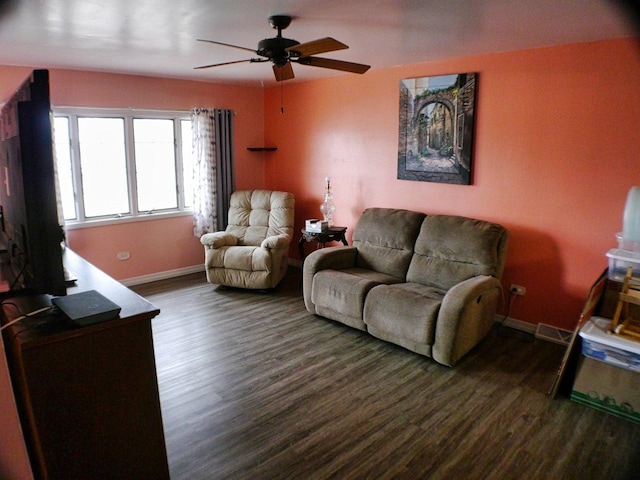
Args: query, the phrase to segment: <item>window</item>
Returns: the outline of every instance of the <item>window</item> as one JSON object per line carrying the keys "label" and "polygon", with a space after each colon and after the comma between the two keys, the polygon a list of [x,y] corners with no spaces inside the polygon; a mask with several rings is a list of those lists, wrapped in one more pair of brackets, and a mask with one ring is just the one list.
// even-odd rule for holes
{"label": "window", "polygon": [[173,121],[165,119],[134,119],[133,123],[138,207],[140,211],[150,211],[168,209],[174,209],[178,207],[177,192],[175,188],[177,184],[176,169],[174,131]]}
{"label": "window", "polygon": [[72,168],[71,163],[71,158],[69,124],[69,119],[66,117],[54,117],[54,135],[56,158],[58,178],[60,186],[60,197],[65,219],[72,220],[76,218]]}
{"label": "window", "polygon": [[188,112],[152,112],[74,109],[54,109],[54,121],[56,156],[62,205],[65,219],[71,223],[118,218],[139,218],[157,213],[181,212],[190,208],[193,189],[192,183],[191,125]]}
{"label": "window", "polygon": [[92,218],[109,215],[131,213],[128,196],[126,155],[125,151],[124,118],[77,118],[78,130],[79,156],[84,208],[84,213],[87,218]]}

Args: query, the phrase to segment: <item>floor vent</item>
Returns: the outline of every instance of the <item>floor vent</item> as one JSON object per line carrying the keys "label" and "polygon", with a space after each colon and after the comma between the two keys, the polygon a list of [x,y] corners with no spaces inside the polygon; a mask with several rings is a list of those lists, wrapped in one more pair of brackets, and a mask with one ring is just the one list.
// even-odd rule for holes
{"label": "floor vent", "polygon": [[568,345],[573,334],[573,332],[548,325],[541,323],[539,323],[536,328],[535,337],[541,339],[564,345]]}

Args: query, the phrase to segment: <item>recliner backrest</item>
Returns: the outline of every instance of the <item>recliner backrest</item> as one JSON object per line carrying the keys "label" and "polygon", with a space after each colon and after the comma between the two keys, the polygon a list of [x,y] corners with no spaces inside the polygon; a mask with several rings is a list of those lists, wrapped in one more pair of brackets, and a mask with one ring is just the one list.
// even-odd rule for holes
{"label": "recliner backrest", "polygon": [[363,213],[358,222],[352,238],[353,246],[357,247],[357,253],[356,266],[373,270],[404,279],[412,257],[415,241],[426,214],[406,210],[385,208],[368,208]]}
{"label": "recliner backrest", "polygon": [[445,290],[469,278],[479,275],[489,275],[500,279],[506,259],[508,231],[499,224],[458,216],[446,215],[429,215],[424,220],[414,247],[415,251],[408,270],[407,282],[415,282]]}
{"label": "recliner backrest", "polygon": [[268,237],[283,234],[292,236],[294,223],[294,195],[288,192],[264,190],[242,190],[234,192],[231,196],[226,232],[238,237],[240,245],[259,246],[264,239]]}

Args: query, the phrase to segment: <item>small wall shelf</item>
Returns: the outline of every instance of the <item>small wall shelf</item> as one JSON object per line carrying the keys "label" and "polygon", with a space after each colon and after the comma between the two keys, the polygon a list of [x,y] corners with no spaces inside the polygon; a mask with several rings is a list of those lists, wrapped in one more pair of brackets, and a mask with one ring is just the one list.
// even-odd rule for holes
{"label": "small wall shelf", "polygon": [[247,150],[254,152],[263,151],[276,151],[277,149],[277,147],[247,147]]}

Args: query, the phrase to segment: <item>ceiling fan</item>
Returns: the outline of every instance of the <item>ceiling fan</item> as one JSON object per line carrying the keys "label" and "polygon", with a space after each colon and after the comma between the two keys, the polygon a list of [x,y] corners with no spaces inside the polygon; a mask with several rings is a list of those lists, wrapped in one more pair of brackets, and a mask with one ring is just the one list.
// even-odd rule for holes
{"label": "ceiling fan", "polygon": [[269,62],[273,63],[273,69],[276,81],[290,80],[294,78],[292,62],[304,65],[319,67],[361,74],[366,72],[371,66],[362,64],[313,56],[317,54],[335,51],[350,48],[346,45],[330,37],[323,38],[309,42],[301,43],[295,40],[282,37],[282,30],[288,27],[293,17],[286,15],[273,15],[268,18],[270,25],[277,30],[277,37],[260,40],[257,50],[211,40],[197,39],[201,41],[231,47],[252,52],[260,57],[201,66],[194,69],[203,69],[244,62],[253,63]]}

